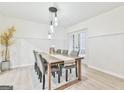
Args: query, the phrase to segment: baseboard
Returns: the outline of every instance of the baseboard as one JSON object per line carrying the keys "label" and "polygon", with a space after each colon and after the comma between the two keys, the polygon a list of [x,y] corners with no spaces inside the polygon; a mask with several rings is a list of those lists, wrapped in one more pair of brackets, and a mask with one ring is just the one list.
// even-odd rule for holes
{"label": "baseboard", "polygon": [[124,76],[123,75],[119,75],[119,74],[107,71],[93,66],[89,65],[88,66],[88,67],[94,69],[105,73],[119,78],[124,79]]}
{"label": "baseboard", "polygon": [[24,65],[14,66],[10,69],[20,68],[24,67],[33,66],[33,64],[26,64]]}

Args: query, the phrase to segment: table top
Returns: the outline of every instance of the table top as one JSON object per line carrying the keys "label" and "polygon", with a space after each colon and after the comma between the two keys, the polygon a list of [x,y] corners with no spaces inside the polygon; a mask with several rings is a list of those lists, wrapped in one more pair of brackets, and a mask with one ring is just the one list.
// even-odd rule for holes
{"label": "table top", "polygon": [[56,54],[52,54],[44,53],[42,51],[41,55],[46,59],[48,63],[61,63],[61,62],[73,60],[74,62],[74,60],[83,59],[85,57],[79,57],[65,56]]}
{"label": "table top", "polygon": [[41,53],[42,56],[44,56],[42,57],[46,59],[48,63],[55,63],[60,62],[64,62],[64,61],[55,57],[54,57],[50,54],[45,53]]}

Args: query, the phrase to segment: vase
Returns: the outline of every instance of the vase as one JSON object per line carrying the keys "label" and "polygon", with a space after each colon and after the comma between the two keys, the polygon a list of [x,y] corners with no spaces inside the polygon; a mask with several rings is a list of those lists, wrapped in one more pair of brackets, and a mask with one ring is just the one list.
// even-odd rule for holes
{"label": "vase", "polygon": [[10,61],[5,61],[1,62],[1,71],[5,71],[10,70]]}

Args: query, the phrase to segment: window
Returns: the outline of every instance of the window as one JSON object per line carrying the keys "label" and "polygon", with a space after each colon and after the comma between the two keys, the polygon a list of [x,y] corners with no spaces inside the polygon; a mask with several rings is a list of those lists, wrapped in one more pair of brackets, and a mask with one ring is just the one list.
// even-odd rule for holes
{"label": "window", "polygon": [[85,54],[85,42],[86,38],[85,37],[86,33],[82,31],[79,32],[71,33],[69,36],[70,39],[69,40],[70,43],[69,46],[70,51],[75,50],[75,51],[79,51],[79,54]]}

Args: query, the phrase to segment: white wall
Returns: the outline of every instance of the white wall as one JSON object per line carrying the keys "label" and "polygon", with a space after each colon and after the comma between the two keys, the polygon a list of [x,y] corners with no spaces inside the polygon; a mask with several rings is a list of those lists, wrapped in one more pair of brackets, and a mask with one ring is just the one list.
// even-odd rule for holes
{"label": "white wall", "polygon": [[[0,16],[0,32],[6,31],[8,27],[13,25],[15,26],[17,31],[16,31],[15,35],[14,39],[15,38],[14,44],[10,47],[11,55],[11,67],[17,67],[31,65],[34,63],[34,57],[32,51],[34,49],[36,49],[40,51],[48,52],[48,50],[51,45],[51,44],[55,44],[55,47],[58,48],[63,48],[65,47],[64,42],[65,41],[64,38],[64,34],[63,32],[64,30],[60,28],[58,28],[55,34],[54,39],[53,41],[52,39],[52,42],[48,40],[48,25],[44,24],[37,23],[16,18],[4,16]],[[60,43],[57,43],[58,42]]]}
{"label": "white wall", "polygon": [[77,31],[80,29],[88,28],[87,34],[88,40],[87,39],[88,47],[88,65],[92,67],[100,70],[122,78],[124,78],[124,42],[124,7],[122,6],[108,12],[92,18],[83,22],[80,23],[67,29],[68,32],[72,32]]}

